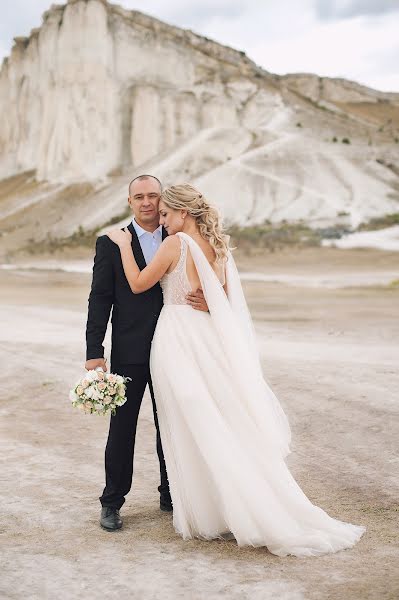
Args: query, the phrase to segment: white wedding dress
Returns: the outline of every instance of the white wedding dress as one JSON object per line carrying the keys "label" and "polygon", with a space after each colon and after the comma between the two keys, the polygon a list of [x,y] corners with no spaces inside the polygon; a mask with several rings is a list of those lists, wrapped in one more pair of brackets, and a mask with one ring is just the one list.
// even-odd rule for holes
{"label": "white wedding dress", "polygon": [[[366,528],[334,519],[308,499],[292,476],[284,460],[289,452],[291,432],[285,413],[263,377],[251,321],[233,258],[230,253],[226,268],[228,297],[201,249],[192,238],[179,232],[181,243],[180,259],[174,271],[161,279],[165,303],[159,318],[152,344],[151,369],[162,441],[174,510],[173,519],[175,530],[185,539],[196,537],[212,539],[231,532],[239,545],[265,546],[275,555],[315,556],[352,547],[361,537]],[[186,273],[187,250],[191,252],[209,308],[209,313],[196,311],[186,304],[185,296],[191,288]]]}

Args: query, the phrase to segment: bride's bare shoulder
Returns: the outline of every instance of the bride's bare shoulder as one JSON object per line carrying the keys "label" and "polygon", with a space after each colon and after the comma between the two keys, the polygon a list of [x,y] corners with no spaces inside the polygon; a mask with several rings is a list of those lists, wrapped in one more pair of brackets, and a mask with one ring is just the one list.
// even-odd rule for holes
{"label": "bride's bare shoulder", "polygon": [[180,247],[180,239],[178,235],[169,235],[163,240],[162,245],[162,246],[171,248],[176,247]]}
{"label": "bride's bare shoulder", "polygon": [[179,236],[175,235],[168,235],[163,241],[161,245],[161,247],[164,253],[166,253],[170,255],[174,255],[178,253],[180,254],[180,247],[181,245]]}

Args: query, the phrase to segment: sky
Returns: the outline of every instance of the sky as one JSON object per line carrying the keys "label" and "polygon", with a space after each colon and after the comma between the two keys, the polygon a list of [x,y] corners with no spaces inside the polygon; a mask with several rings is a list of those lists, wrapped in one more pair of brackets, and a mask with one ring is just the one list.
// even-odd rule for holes
{"label": "sky", "polygon": [[[176,26],[187,28],[227,45],[243,51],[260,66],[273,73],[281,74],[297,72],[314,73],[323,76],[347,78],[380,90],[399,92],[399,0],[114,0],[115,3],[131,9],[140,10]],[[0,60],[9,54],[14,36],[28,35],[31,29],[40,25],[42,13],[50,7],[53,0],[0,0]],[[60,5],[64,0],[56,0]]]}

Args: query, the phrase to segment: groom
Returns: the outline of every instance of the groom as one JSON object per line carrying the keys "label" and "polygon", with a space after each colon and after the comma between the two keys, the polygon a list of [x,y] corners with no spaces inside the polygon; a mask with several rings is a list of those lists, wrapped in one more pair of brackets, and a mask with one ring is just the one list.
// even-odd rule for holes
{"label": "groom", "polygon": [[[106,370],[103,342],[112,308],[112,332],[111,371],[132,379],[127,385],[127,402],[117,409],[116,415],[111,417],[105,456],[106,485],[100,498],[102,507],[100,523],[103,528],[109,531],[120,529],[123,523],[119,512],[132,485],[134,449],[137,421],[144,392],[148,383],[151,396],[156,430],[156,442],[160,468],[160,509],[169,512],[173,510],[159,430],[156,407],[150,374],[149,361],[151,342],[163,303],[162,291],[159,284],[141,294],[133,294],[125,277],[118,247],[105,234],[97,239],[91,291],[89,297],[86,336],[87,347],[85,368],[89,370],[100,367]],[[167,233],[159,224],[158,206],[162,189],[160,181],[152,175],[141,175],[132,180],[129,186],[128,202],[134,217],[128,228],[132,234],[132,248],[137,263],[141,271],[151,261]],[[198,291],[187,296],[187,303],[197,310],[208,310],[202,291]]]}

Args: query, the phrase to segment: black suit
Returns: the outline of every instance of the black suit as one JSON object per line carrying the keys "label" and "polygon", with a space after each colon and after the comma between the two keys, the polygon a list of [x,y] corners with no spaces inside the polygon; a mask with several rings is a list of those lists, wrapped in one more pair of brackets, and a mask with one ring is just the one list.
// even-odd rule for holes
{"label": "black suit", "polygon": [[[105,454],[106,485],[100,500],[103,506],[122,507],[132,482],[135,437],[138,416],[145,388],[148,382],[152,399],[155,423],[157,432],[157,450],[160,463],[161,483],[158,489],[164,502],[170,502],[169,488],[160,437],[155,403],[150,375],[149,362],[151,343],[163,302],[162,292],[159,283],[142,294],[133,294],[124,273],[119,248],[106,236],[102,236],[97,239],[92,284],[89,300],[86,334],[87,348],[86,360],[103,357],[104,351],[103,342],[112,308],[112,334],[111,371],[132,378],[127,387],[127,402],[117,409],[116,415],[111,417],[108,439]],[[138,265],[141,271],[146,265],[143,253],[133,225],[128,225],[132,235],[132,249]],[[168,234],[163,230],[162,239]]]}

